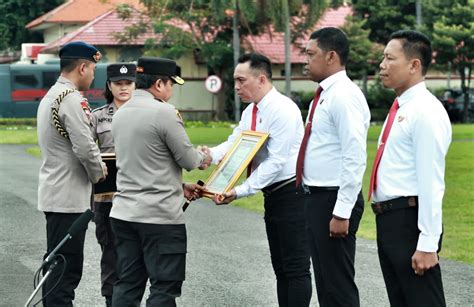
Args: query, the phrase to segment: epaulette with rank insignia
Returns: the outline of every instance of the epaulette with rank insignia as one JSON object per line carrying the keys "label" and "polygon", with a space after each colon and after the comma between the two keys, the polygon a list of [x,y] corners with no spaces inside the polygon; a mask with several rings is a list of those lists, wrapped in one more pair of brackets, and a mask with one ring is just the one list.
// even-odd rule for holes
{"label": "epaulette with rank insignia", "polygon": [[175,112],[176,110],[176,115],[179,121],[183,123],[184,123],[183,119],[179,111],[179,110],[176,109]]}
{"label": "epaulette with rank insignia", "polygon": [[98,112],[99,111],[107,107],[109,105],[107,104],[104,105],[94,109],[93,111],[92,109],[92,113]]}

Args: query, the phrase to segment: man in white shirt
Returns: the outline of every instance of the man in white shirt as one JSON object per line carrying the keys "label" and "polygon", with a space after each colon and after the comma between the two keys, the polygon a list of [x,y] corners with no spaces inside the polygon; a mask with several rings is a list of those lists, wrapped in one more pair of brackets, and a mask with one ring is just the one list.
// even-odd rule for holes
{"label": "man in white shirt", "polygon": [[371,178],[371,188],[369,192],[374,201],[372,207],[376,217],[378,250],[380,262],[391,306],[446,306],[437,251],[441,245],[442,223],[442,202],[445,186],[444,181],[445,159],[451,140],[451,126],[447,113],[440,102],[428,91],[423,79],[431,62],[432,51],[430,41],[424,34],[414,31],[399,31],[392,34],[384,52],[384,57],[380,67],[380,77],[385,87],[394,89],[397,95],[385,124]]}
{"label": "man in white shirt", "polygon": [[252,195],[260,190],[264,193],[265,221],[271,256],[272,263],[277,280],[277,291],[279,306],[309,306],[311,295],[310,260],[305,229],[304,207],[302,203],[302,195],[297,195],[295,185],[295,168],[297,155],[303,134],[303,124],[300,110],[292,100],[278,92],[273,86],[271,80],[272,74],[270,60],[261,54],[245,54],[240,57],[234,72],[235,88],[242,101],[251,103],[244,111],[240,122],[226,142],[210,149],[214,164],[219,162],[243,130],[252,130],[269,133],[269,139],[254,159],[252,163],[253,172],[241,185],[215,199],[217,204],[228,203],[236,199]]}
{"label": "man in white shirt", "polygon": [[363,175],[366,167],[366,140],[370,119],[370,114],[366,100],[360,89],[347,76],[345,68],[349,52],[349,42],[344,32],[336,28],[324,28],[312,33],[306,47],[308,76],[312,80],[320,84],[310,108],[306,124],[305,135],[299,152],[296,173],[296,182],[305,195],[306,218],[308,226],[308,234],[318,296],[320,306],[359,306],[359,292],[354,280],[355,273],[354,264],[356,245],[356,235],[364,207],[364,202],[361,192]]}

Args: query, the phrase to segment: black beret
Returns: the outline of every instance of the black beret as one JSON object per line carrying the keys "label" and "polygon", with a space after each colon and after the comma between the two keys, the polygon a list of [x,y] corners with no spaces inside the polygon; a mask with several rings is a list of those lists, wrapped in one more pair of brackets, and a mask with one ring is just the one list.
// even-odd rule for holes
{"label": "black beret", "polygon": [[91,45],[81,41],[76,41],[67,44],[62,47],[59,52],[59,57],[62,59],[85,59],[91,61],[95,63],[99,62],[102,56],[98,49]]}
{"label": "black beret", "polygon": [[136,66],[135,64],[125,63],[117,63],[115,64],[111,64],[107,66],[107,80],[112,81],[127,80],[135,82],[136,80]]}
{"label": "black beret", "polygon": [[137,70],[137,74],[139,73],[151,75],[166,76],[170,77],[172,81],[180,85],[184,84],[184,80],[180,76],[181,69],[177,65],[175,61],[169,59],[152,57],[142,57],[138,59]]}

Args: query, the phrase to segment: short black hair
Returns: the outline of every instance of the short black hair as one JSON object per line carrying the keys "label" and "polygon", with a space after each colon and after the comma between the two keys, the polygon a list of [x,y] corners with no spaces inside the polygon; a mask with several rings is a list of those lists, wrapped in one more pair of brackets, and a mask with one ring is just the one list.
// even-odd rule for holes
{"label": "short black hair", "polygon": [[61,58],[60,61],[60,71],[63,72],[68,73],[72,71],[78,66],[83,63],[84,63],[87,65],[91,64],[92,62],[88,60],[84,59],[70,58]]}
{"label": "short black hair", "polygon": [[417,58],[421,61],[422,67],[422,75],[426,75],[427,72],[432,60],[432,51],[431,42],[429,38],[424,34],[420,32],[412,30],[401,30],[395,32],[391,34],[389,40],[396,39],[401,40],[403,49],[405,56],[409,59]]}
{"label": "short black hair", "polygon": [[350,44],[346,34],[340,29],[332,27],[326,27],[313,32],[310,36],[310,40],[317,40],[318,46],[321,49],[326,52],[331,51],[335,51],[338,55],[340,60],[340,64],[344,66],[348,62]]}
{"label": "short black hair", "polygon": [[136,78],[136,88],[139,89],[149,89],[157,80],[161,79],[164,83],[168,82],[172,82],[171,81],[170,77],[166,76],[151,75],[147,74],[139,73]]}
{"label": "short black hair", "polygon": [[267,78],[271,80],[272,78],[272,74],[271,63],[267,56],[257,53],[248,53],[241,55],[238,60],[238,63],[242,64],[243,63],[249,62],[250,64],[250,68],[254,70],[258,70],[265,74]]}

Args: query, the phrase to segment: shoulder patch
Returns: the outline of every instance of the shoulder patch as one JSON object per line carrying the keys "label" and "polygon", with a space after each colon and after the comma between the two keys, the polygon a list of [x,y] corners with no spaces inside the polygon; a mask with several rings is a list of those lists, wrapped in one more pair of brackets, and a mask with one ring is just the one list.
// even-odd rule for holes
{"label": "shoulder patch", "polygon": [[92,115],[91,116],[91,111],[90,107],[88,103],[88,100],[84,98],[81,102],[81,106],[89,122],[90,123]]}

